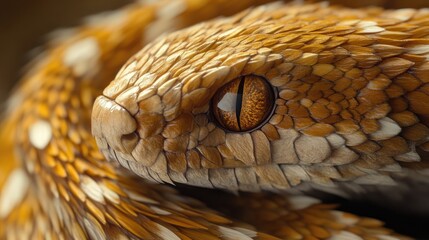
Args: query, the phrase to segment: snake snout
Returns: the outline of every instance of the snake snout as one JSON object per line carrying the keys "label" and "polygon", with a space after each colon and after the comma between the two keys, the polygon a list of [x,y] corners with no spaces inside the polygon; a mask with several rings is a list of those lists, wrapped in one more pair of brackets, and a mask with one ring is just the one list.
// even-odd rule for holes
{"label": "snake snout", "polygon": [[96,139],[100,149],[103,151],[108,149],[125,154],[131,153],[138,141],[138,136],[135,132],[137,128],[137,123],[133,117],[126,109],[115,102],[116,101],[111,100],[104,96],[100,96],[96,100],[93,107],[92,118],[92,133]]}

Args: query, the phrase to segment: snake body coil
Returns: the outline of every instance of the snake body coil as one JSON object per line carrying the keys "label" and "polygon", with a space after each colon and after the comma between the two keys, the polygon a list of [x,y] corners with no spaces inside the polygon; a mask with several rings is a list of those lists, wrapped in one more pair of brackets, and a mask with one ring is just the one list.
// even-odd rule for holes
{"label": "snake body coil", "polygon": [[[266,190],[284,193],[293,189],[315,188],[348,196],[355,189],[396,189],[403,179],[424,182],[427,175],[427,162],[421,158],[429,148],[429,92],[428,88],[429,70],[429,12],[425,10],[350,9],[319,4],[290,4],[276,3],[241,11],[249,7],[270,1],[169,1],[135,4],[116,12],[94,18],[66,38],[53,42],[46,54],[37,60],[11,98],[1,132],[0,191],[0,238],[17,239],[278,239],[406,239],[383,227],[380,221],[333,210],[333,206],[321,204],[316,198],[260,192]],[[229,198],[223,203],[226,208],[239,209],[231,219],[168,187],[157,184],[162,182],[255,192]],[[213,112],[214,102],[223,109],[240,109],[232,131],[212,119],[224,115]],[[243,94],[255,94],[251,84],[274,89],[271,98],[258,97],[258,105]],[[230,92],[214,101],[212,97],[235,80],[237,85],[230,88],[241,94],[238,103]],[[257,125],[246,128],[247,115],[257,119]],[[232,17],[204,21],[218,16],[234,14]],[[264,114],[260,114],[270,102],[273,106]]]}

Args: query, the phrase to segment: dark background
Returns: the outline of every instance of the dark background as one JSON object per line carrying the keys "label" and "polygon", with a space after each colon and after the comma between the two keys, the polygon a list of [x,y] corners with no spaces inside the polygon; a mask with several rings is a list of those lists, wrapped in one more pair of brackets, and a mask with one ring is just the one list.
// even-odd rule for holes
{"label": "dark background", "polygon": [[103,11],[110,10],[117,8],[131,2],[130,0],[15,0],[11,1],[1,0],[0,3],[0,102],[3,102],[8,95],[12,86],[19,78],[22,74],[21,68],[30,60],[30,51],[44,42],[48,34],[54,30],[79,25],[82,21],[83,17]]}

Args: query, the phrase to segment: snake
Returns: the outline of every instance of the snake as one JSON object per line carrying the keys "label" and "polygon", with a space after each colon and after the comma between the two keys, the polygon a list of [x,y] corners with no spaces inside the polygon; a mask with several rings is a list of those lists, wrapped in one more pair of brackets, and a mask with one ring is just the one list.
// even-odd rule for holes
{"label": "snake", "polygon": [[[429,169],[424,157],[429,148],[429,37],[429,10],[422,9],[347,8],[326,3],[278,2],[259,0],[161,0],[137,2],[121,9],[89,18],[83,25],[58,35],[32,63],[9,99],[3,114],[0,136],[0,239],[7,239],[294,239],[410,239],[385,227],[381,221],[341,211],[306,192],[315,190],[347,196],[375,197],[386,204],[409,192],[423,199]],[[198,192],[201,187],[225,190],[234,193],[223,198],[217,193],[201,191],[232,214],[208,207],[205,203],[174,189],[173,185],[191,185]],[[405,187],[407,182],[418,182],[420,187]],[[401,199],[412,208],[412,198]]]}

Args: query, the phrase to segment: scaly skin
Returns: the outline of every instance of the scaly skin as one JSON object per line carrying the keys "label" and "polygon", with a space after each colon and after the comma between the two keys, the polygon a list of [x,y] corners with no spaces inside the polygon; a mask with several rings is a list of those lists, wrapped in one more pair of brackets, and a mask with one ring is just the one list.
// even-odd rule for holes
{"label": "scaly skin", "polygon": [[[302,197],[275,196],[265,193],[248,194],[231,199],[228,204],[241,209],[240,221],[228,218],[209,209],[199,202],[181,195],[171,188],[146,182],[120,167],[114,162],[108,162],[100,152],[90,132],[91,110],[95,99],[129,57],[161,33],[182,28],[222,14],[229,15],[262,1],[247,1],[233,2],[219,1],[186,1],[181,5],[168,5],[171,1],[161,1],[146,5],[133,5],[118,14],[81,27],[69,38],[57,41],[35,64],[11,98],[1,134],[0,190],[0,239],[67,239],[102,238],[184,239],[321,239],[349,237],[371,239],[381,239],[388,236],[403,238],[382,227],[379,221],[363,218],[333,210],[334,206],[324,205],[312,198]],[[425,57],[405,53],[416,45],[426,43],[423,39],[404,41],[387,39],[381,53],[374,54],[376,40],[372,38],[385,31],[364,21],[369,30],[358,37],[350,30],[356,23],[343,28],[334,26],[343,15],[363,17],[378,14],[381,10],[364,11],[329,8],[322,8],[318,5],[259,8],[244,12],[228,20],[218,20],[191,28],[156,41],[128,61],[116,80],[104,94],[122,103],[131,113],[136,102],[134,98],[116,98],[128,86],[122,82],[126,74],[137,69],[141,75],[150,71],[162,74],[175,61],[156,65],[156,61],[171,54],[169,48],[176,40],[178,49],[183,48],[180,43],[204,41],[207,48],[199,48],[192,44],[186,46],[191,50],[205,51],[214,46],[205,38],[219,36],[218,28],[230,29],[234,24],[230,22],[250,15],[247,21],[254,22],[262,16],[278,17],[292,12],[297,15],[298,22],[317,12],[332,18],[318,22],[324,26],[312,23],[308,41],[315,39],[314,44],[280,44],[268,41],[273,35],[266,27],[267,34],[260,38],[262,44],[251,45],[252,54],[243,50],[243,58],[272,53],[264,45],[280,51],[277,56],[251,61],[246,60],[247,69],[239,68],[220,77],[213,77],[208,84],[213,86],[179,111],[172,111],[158,122],[159,127],[168,125],[182,112],[192,112],[191,104],[205,106],[217,87],[244,72],[263,75],[262,71],[279,65],[287,56],[291,63],[306,67],[296,68],[294,82],[305,78],[314,82],[320,77],[306,78],[309,71],[326,79],[331,70],[355,68],[350,74],[356,75],[368,67],[379,65],[383,57],[395,57],[394,66],[387,64],[385,75],[394,72],[424,74]],[[111,153],[103,141],[107,141],[118,150],[130,149],[130,145],[115,139],[123,133],[113,132],[129,120],[123,113],[108,117],[98,118],[105,110],[95,109],[93,131],[107,155],[138,174],[157,181],[186,180],[182,175],[191,170],[209,167],[217,171],[226,161],[208,163],[202,156],[208,156],[218,150],[201,151],[201,163],[195,164],[170,154],[168,165],[165,157],[155,165],[147,164],[148,157],[131,163]],[[377,24],[391,24],[397,32],[389,38],[401,37],[407,32],[420,38],[425,36],[425,20],[402,26],[397,21],[408,21],[402,12],[400,20],[392,20]],[[272,172],[257,171],[262,180],[246,189],[285,187],[285,174],[269,176]],[[420,111],[426,110],[426,103],[415,103],[407,97],[410,104],[410,115],[415,117],[412,126],[426,127]],[[260,138],[270,134],[270,142],[283,135],[275,128],[293,129],[290,125],[277,125],[283,122],[284,117],[261,132]],[[294,131],[306,132],[309,136],[324,136],[338,130],[328,126],[333,122],[309,131],[308,124]],[[345,52],[316,51],[323,46],[333,47],[344,46],[348,40],[352,37],[354,47]],[[141,108],[163,108],[176,102],[163,98],[158,105],[140,104]],[[390,86],[388,80],[382,79],[373,83],[379,93]],[[307,169],[311,181],[323,183],[327,178]],[[218,58],[231,57],[230,64],[239,63],[238,55],[216,54]],[[302,40],[302,35],[292,38],[293,26],[283,35],[290,40]],[[386,111],[374,111],[380,119],[395,112],[393,108]],[[233,42],[234,32],[225,35],[225,46]],[[169,128],[173,134],[190,129],[178,124],[179,128]],[[364,125],[349,125],[344,128],[366,131]],[[139,129],[146,128],[150,133],[153,126],[143,122]],[[411,95],[407,92],[397,90],[401,99]],[[153,61],[144,60],[147,53],[153,53]],[[410,12],[411,16],[424,16],[424,12]],[[361,60],[345,61],[351,54]],[[202,64],[208,61],[203,54],[198,56]],[[383,158],[383,164],[393,164],[392,159]],[[259,161],[248,164],[250,170],[253,165],[264,166]],[[235,160],[233,167],[243,167],[243,163]],[[326,31],[318,36],[312,34],[322,28]],[[397,76],[386,75],[398,85]],[[199,129],[207,122],[200,116]],[[410,143],[415,142],[401,133],[401,137]],[[189,113],[188,119],[192,124],[196,117]],[[286,186],[300,183],[302,179],[298,178]],[[183,60],[194,56],[180,53]],[[344,164],[333,160],[329,166]],[[118,123],[109,131],[108,123]],[[230,188],[232,182],[227,182],[222,187]],[[395,14],[386,12],[382,19]],[[420,83],[419,87],[424,94],[424,84]],[[198,36],[191,31],[199,31],[203,34]],[[194,68],[189,70],[189,75],[195,74]],[[135,126],[131,123],[120,130]],[[278,78],[279,83],[284,84],[284,78]],[[424,147],[424,141],[418,141],[418,145]],[[278,109],[276,115],[286,114]],[[177,85],[182,79],[170,82]],[[259,21],[255,28],[263,28]],[[183,9],[174,14],[172,9]],[[346,118],[347,112],[337,118]],[[270,157],[266,163],[275,163]],[[271,25],[273,32],[280,30]],[[143,65],[136,64],[138,57]],[[344,65],[337,66],[342,58]],[[291,92],[299,91],[289,86]],[[376,133],[378,125],[371,129]],[[394,119],[402,126],[403,121]],[[422,56],[425,50],[418,49]],[[212,66],[221,66],[217,61]],[[360,156],[367,152],[361,149]],[[367,167],[364,162],[358,167]],[[356,173],[350,170],[351,178]],[[160,151],[159,147],[149,151]],[[174,140],[171,147],[179,142]],[[173,73],[180,75],[177,69]]]}

